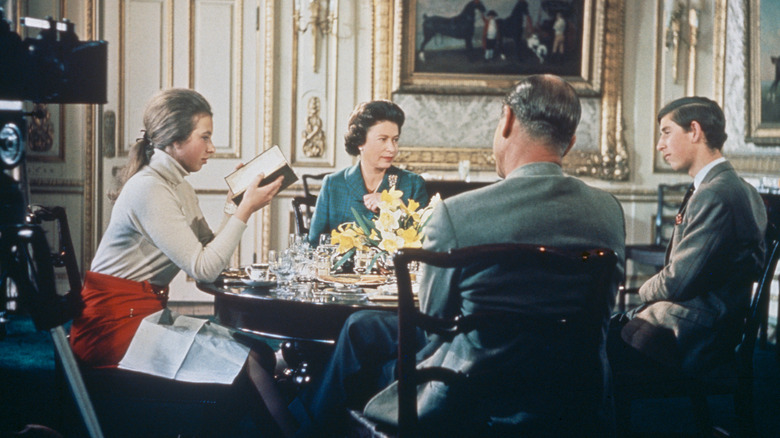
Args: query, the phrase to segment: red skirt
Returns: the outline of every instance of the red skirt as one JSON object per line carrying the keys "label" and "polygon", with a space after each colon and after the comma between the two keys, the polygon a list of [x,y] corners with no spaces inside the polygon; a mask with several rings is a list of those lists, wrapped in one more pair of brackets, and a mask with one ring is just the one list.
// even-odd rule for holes
{"label": "red skirt", "polygon": [[84,363],[92,367],[107,366],[116,366],[126,352],[135,333],[144,317],[163,309],[167,301],[167,289],[152,285],[148,281],[138,282],[93,272],[87,272],[81,296],[85,306],[81,315],[74,319],[70,332],[70,343],[75,355]]}

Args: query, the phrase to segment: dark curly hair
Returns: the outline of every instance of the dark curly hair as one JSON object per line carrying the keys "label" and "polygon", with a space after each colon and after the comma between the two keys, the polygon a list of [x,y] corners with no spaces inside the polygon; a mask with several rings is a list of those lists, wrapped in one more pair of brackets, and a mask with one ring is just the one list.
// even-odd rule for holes
{"label": "dark curly hair", "polygon": [[347,132],[345,135],[345,145],[347,153],[354,156],[358,156],[360,152],[359,147],[365,144],[367,132],[370,128],[378,123],[385,121],[389,121],[395,123],[398,127],[399,135],[405,119],[405,115],[402,109],[398,105],[391,101],[387,100],[376,100],[359,104],[350,115]]}

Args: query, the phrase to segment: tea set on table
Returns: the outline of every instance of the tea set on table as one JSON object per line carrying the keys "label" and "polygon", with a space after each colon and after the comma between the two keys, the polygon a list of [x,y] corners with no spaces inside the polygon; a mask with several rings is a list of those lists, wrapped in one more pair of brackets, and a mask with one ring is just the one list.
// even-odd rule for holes
{"label": "tea set on table", "polygon": [[375,273],[379,269],[371,264],[376,255],[369,251],[358,251],[352,259],[352,273],[344,272],[346,264],[339,264],[340,256],[337,252],[337,245],[331,245],[325,234],[321,239],[321,243],[316,249],[312,249],[304,237],[291,235],[289,248],[280,251],[270,250],[268,256],[268,263],[259,263],[251,264],[240,269],[228,269],[221,275],[225,284],[238,285],[236,280],[246,286],[249,293],[270,293],[280,298],[318,302],[375,300],[376,301],[389,301],[396,299],[395,276]]}

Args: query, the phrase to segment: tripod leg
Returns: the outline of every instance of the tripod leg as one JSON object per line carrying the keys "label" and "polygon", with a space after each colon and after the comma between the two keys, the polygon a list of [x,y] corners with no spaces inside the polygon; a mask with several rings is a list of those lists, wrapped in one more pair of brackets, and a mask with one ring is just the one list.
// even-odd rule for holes
{"label": "tripod leg", "polygon": [[81,414],[90,437],[93,438],[104,438],[92,404],[88,394],[75,358],[69,344],[62,326],[58,326],[51,329],[50,331],[56,351],[61,360],[64,372],[79,410]]}

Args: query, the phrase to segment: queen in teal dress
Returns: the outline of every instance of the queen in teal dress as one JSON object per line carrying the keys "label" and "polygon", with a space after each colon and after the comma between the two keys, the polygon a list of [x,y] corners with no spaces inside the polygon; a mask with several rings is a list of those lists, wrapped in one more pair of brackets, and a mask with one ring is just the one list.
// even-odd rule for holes
{"label": "queen in teal dress", "polygon": [[348,154],[359,157],[359,161],[355,165],[326,176],[323,182],[317,201],[309,232],[308,239],[312,246],[318,245],[320,234],[328,234],[342,223],[356,221],[352,208],[365,218],[372,218],[378,210],[381,192],[392,187],[403,192],[402,200],[406,203],[412,198],[422,206],[427,205],[429,200],[424,181],[419,175],[393,166],[392,163],[398,153],[398,141],[405,118],[403,111],[392,101],[378,100],[359,104],[350,116],[348,130],[345,136],[345,146]]}

